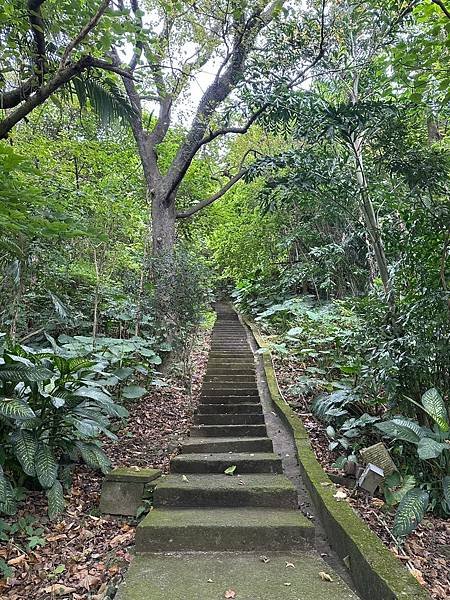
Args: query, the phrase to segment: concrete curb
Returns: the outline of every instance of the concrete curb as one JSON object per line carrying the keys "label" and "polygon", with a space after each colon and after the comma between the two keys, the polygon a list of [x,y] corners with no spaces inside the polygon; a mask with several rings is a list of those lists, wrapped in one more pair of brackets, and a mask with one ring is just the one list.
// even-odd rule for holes
{"label": "concrete curb", "polygon": [[279,388],[270,352],[255,323],[240,314],[243,322],[251,331],[258,346],[267,351],[261,354],[267,382],[272,400],[277,411],[292,433],[296,446],[298,459],[303,478],[326,533],[330,544],[349,569],[355,586],[362,599],[367,600],[431,600],[428,593],[361,519],[347,502],[338,501],[333,496],[335,489],[331,481],[317,460],[311,445],[308,433],[303,424],[284,399]]}

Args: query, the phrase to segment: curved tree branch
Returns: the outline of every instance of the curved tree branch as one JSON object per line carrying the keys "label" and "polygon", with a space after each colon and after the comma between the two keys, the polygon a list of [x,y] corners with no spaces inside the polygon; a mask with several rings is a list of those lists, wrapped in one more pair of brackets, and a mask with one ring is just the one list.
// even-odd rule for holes
{"label": "curved tree branch", "polygon": [[112,0],[102,0],[102,1],[96,13],[91,19],[80,31],[74,39],[70,41],[65,50],[61,59],[60,64],[60,68],[64,68],[70,55],[75,48],[80,44],[95,27],[98,23],[100,19],[109,5]]}

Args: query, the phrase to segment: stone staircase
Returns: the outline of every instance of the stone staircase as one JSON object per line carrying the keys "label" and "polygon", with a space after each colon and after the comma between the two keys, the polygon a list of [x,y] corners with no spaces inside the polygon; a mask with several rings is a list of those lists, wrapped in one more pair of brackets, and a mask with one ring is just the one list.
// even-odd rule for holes
{"label": "stone staircase", "polygon": [[[268,437],[256,380],[254,359],[244,328],[230,305],[218,305],[217,310],[218,318],[212,334],[212,344],[200,402],[196,412],[190,438],[184,443],[181,453],[171,462],[171,473],[158,484],[154,493],[154,508],[138,526],[136,534],[136,556],[119,591],[119,600],[218,600],[229,597],[239,600],[295,600],[356,598],[348,587],[333,573],[332,582],[323,581],[319,573],[330,571],[314,550],[314,526],[297,508],[297,490],[283,472],[281,459],[273,452],[272,440]],[[224,474],[230,467],[234,474]]]}

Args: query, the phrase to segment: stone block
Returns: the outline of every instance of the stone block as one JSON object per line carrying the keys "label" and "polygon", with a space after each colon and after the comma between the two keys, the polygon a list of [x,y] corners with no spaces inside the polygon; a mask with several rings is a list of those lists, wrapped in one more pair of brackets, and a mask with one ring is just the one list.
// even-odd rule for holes
{"label": "stone block", "polygon": [[142,504],[144,499],[154,486],[154,480],[161,476],[161,471],[154,469],[145,469],[120,467],[115,469],[105,477],[102,488],[100,503],[100,508],[101,512],[111,514],[129,516],[135,516],[138,509]]}

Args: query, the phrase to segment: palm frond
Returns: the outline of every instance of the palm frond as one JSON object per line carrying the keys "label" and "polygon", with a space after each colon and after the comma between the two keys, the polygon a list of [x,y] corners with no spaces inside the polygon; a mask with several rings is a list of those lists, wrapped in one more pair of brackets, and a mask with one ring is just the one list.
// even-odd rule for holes
{"label": "palm frond", "polygon": [[115,81],[108,77],[98,78],[90,74],[74,78],[71,82],[72,86],[70,91],[71,95],[75,94],[82,109],[89,103],[104,125],[108,125],[117,120],[123,124],[128,123],[134,114],[134,110],[128,101],[124,93]]}

